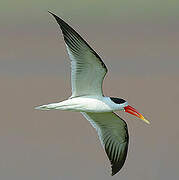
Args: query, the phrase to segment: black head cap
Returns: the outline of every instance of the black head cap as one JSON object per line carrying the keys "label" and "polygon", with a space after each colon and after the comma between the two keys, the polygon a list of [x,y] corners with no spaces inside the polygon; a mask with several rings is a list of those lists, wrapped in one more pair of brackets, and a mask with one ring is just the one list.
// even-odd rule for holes
{"label": "black head cap", "polygon": [[122,104],[126,102],[124,99],[111,97],[110,98],[114,103],[118,104]]}

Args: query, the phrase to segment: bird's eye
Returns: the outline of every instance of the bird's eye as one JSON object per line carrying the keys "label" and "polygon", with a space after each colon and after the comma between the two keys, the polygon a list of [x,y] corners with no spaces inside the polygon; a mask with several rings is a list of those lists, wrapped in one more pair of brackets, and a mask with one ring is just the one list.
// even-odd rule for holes
{"label": "bird's eye", "polygon": [[124,99],[111,97],[110,98],[114,103],[118,104],[122,104],[126,102]]}

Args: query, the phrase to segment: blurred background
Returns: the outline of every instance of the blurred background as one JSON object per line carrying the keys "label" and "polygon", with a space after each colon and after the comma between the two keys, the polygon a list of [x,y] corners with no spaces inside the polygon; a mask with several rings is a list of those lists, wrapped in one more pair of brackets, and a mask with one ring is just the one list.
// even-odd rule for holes
{"label": "blurred background", "polygon": [[[175,0],[91,0],[34,0],[28,1],[12,0],[0,0],[0,105],[0,179],[5,180],[68,180],[97,179],[105,180],[109,179],[136,180],[162,180],[167,179],[178,180],[179,174],[178,167],[179,163],[179,120],[178,116],[179,98],[179,1]],[[60,29],[51,15],[47,11],[49,10],[55,13],[66,21],[81,34],[103,59],[109,70],[104,82],[104,89],[105,95],[124,98],[133,106],[145,115],[152,125],[147,125],[138,119],[122,112],[117,113],[125,119],[128,125],[130,137],[130,142],[127,160],[121,172],[113,177],[110,176],[110,164],[100,144],[96,133],[87,120],[84,119],[80,113],[74,112],[50,111],[46,112],[34,110],[35,106],[48,103],[61,101],[71,95],[70,74],[70,62],[68,58]]]}

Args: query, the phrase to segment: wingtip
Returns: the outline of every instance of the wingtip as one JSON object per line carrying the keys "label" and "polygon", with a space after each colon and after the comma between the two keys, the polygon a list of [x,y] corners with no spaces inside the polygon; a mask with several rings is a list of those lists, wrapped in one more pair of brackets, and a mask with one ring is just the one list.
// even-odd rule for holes
{"label": "wingtip", "polygon": [[117,174],[120,170],[121,169],[114,169],[112,168],[111,176],[113,176]]}
{"label": "wingtip", "polygon": [[48,10],[46,11],[50,13],[52,11]]}
{"label": "wingtip", "polygon": [[107,150],[109,149],[107,148],[105,148],[105,150],[110,161],[111,165],[111,169],[112,173],[111,171],[111,176],[113,176],[121,171],[122,168],[125,162],[127,156],[128,146],[128,138],[127,141],[124,143],[119,144],[122,146],[118,149],[122,148],[119,153],[120,153],[119,156],[120,157],[117,161],[113,160],[112,155],[111,157],[111,152]]}
{"label": "wingtip", "polygon": [[47,12],[52,15],[60,26],[60,28],[62,24],[67,24],[64,20],[52,12],[50,11]]}
{"label": "wingtip", "polygon": [[49,10],[48,9],[48,13],[52,15],[54,15],[54,13],[53,13]]}
{"label": "wingtip", "polygon": [[52,12],[48,10],[48,13],[52,15],[53,17],[58,18],[59,18],[57,15]]}
{"label": "wingtip", "polygon": [[117,173],[112,172],[111,171],[111,176],[113,176]]}
{"label": "wingtip", "polygon": [[111,175],[112,176],[116,175],[118,172],[119,174],[123,166],[123,165],[122,163],[121,167],[119,167],[111,166],[112,170]]}

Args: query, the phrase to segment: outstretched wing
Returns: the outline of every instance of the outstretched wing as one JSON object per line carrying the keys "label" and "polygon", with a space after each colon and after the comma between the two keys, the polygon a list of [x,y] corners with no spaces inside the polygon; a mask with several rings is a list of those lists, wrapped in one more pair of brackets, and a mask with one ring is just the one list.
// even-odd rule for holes
{"label": "outstretched wing", "polygon": [[82,112],[83,116],[88,120],[90,121],[90,122],[97,131],[101,142],[104,148],[111,163],[112,171],[112,175],[113,175],[120,171],[120,170],[124,164],[127,155],[128,145],[129,140],[128,133],[127,124],[118,116],[114,113],[113,112],[99,113],[90,113]]}
{"label": "outstretched wing", "polygon": [[54,14],[50,12],[55,18],[58,24],[59,24],[62,31],[69,56],[71,60],[71,77],[72,91],[72,95],[71,97],[87,95],[96,95],[100,96],[103,95],[102,90],[102,85],[104,77],[107,72],[107,69],[105,65],[99,56],[87,43],[76,31],[60,18]]}

